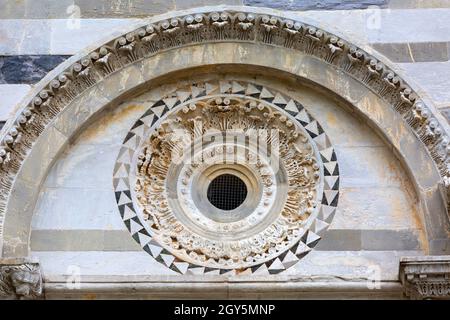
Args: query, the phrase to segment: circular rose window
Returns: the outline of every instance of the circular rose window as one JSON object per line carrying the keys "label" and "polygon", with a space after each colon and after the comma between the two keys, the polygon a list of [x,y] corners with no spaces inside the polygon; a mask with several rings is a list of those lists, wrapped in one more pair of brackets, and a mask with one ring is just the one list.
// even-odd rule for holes
{"label": "circular rose window", "polygon": [[333,218],[338,199],[339,173],[335,152],[323,130],[299,102],[273,90],[257,84],[234,81],[193,83],[168,94],[148,109],[127,134],[117,160],[114,173],[114,185],[120,213],[133,238],[154,258],[176,272],[198,274],[223,274],[278,273],[292,266],[314,247]]}

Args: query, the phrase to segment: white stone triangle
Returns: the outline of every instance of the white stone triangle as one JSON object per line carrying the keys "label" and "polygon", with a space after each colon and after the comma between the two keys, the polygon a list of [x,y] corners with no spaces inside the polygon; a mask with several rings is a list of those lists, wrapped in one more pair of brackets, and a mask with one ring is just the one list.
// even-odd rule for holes
{"label": "white stone triangle", "polygon": [[298,262],[299,260],[297,256],[290,251],[288,251],[288,252],[284,258],[282,262],[286,269],[292,266]]}
{"label": "white stone triangle", "polygon": [[129,175],[128,169],[126,164],[118,163],[117,164],[118,168],[117,166],[115,173],[114,174],[114,178],[127,178]]}
{"label": "white stone triangle", "polygon": [[324,190],[324,193],[328,204],[331,204],[336,197],[336,196],[338,193],[338,191],[336,190]]}
{"label": "white stone triangle", "polygon": [[333,147],[329,147],[329,148],[321,150],[320,153],[327,161],[331,161],[331,160],[333,153],[334,149]]}
{"label": "white stone triangle", "polygon": [[333,175],[336,167],[337,163],[336,161],[330,161],[332,162],[324,163],[324,165],[329,173],[331,174],[329,175]]}
{"label": "white stone triangle", "polygon": [[191,86],[192,97],[194,98],[198,96],[202,93],[204,89],[196,86]]}
{"label": "white stone triangle", "polygon": [[154,114],[149,114],[151,115],[148,115],[140,119],[140,120],[144,122],[146,126],[151,127],[153,121],[155,116]]}
{"label": "white stone triangle", "polygon": [[125,179],[119,178],[116,182],[117,184],[115,188],[115,191],[125,191],[130,190],[130,188],[127,183]]}
{"label": "white stone triangle", "polygon": [[316,135],[320,134],[319,133],[319,132],[318,128],[317,123],[316,121],[313,121],[311,122],[307,125],[305,127],[307,130],[315,134]]}
{"label": "white stone triangle", "polygon": [[170,266],[175,259],[176,258],[172,255],[164,254],[162,254],[160,255],[162,259],[167,267],[171,267]]}
{"label": "white stone triangle", "polygon": [[125,146],[130,147],[128,148],[135,150],[140,140],[140,138],[138,136],[134,135],[129,140],[124,143]]}
{"label": "white stone triangle", "polygon": [[188,99],[191,94],[191,92],[185,91],[177,91],[177,95],[180,101],[183,102]]}
{"label": "white stone triangle", "polygon": [[189,263],[183,262],[175,262],[174,265],[182,274],[185,274],[189,266]]}
{"label": "white stone triangle", "polygon": [[161,117],[164,111],[164,110],[166,107],[165,105],[161,105],[156,107],[151,108],[153,112],[157,117]]}
{"label": "white stone triangle", "polygon": [[324,230],[328,228],[329,224],[324,221],[320,220],[321,219],[316,219],[314,222],[314,232],[318,234],[319,234]]}
{"label": "white stone triangle", "polygon": [[214,92],[218,89],[218,86],[216,84],[206,83],[205,86],[206,90],[206,94],[210,94]]}
{"label": "white stone triangle", "polygon": [[127,196],[125,192],[122,192],[120,195],[118,202],[119,207],[121,205],[127,204],[132,202],[130,198]]}
{"label": "white stone triangle", "polygon": [[130,149],[126,148],[121,148],[124,149],[122,153],[119,157],[117,161],[123,163],[130,164],[131,162],[131,160]]}
{"label": "white stone triangle", "polygon": [[163,100],[167,107],[170,109],[173,107],[178,100],[177,98],[168,98]]}
{"label": "white stone triangle", "polygon": [[323,220],[328,221],[329,218],[333,216],[336,210],[336,207],[331,206],[322,204],[320,209],[318,217]]}
{"label": "white stone triangle", "polygon": [[282,104],[286,105],[287,103],[284,97],[279,93],[277,93],[273,101],[272,102],[272,103],[277,104]]}
{"label": "white stone triangle", "polygon": [[124,221],[134,218],[136,215],[136,213],[131,210],[128,206],[125,206],[124,208],[124,212],[123,219]]}
{"label": "white stone triangle", "polygon": [[256,87],[251,84],[248,84],[245,92],[246,95],[258,94],[261,92]]}
{"label": "white stone triangle", "polygon": [[266,264],[262,264],[262,265],[252,273],[255,275],[268,275],[270,274],[267,268]]}
{"label": "white stone triangle", "polygon": [[143,124],[131,130],[131,132],[136,133],[134,134],[142,138],[145,134],[145,126],[146,128],[145,124]]}
{"label": "white stone triangle", "polygon": [[143,247],[149,243],[152,239],[151,237],[145,234],[138,232],[139,242],[142,247]]}
{"label": "white stone triangle", "polygon": [[143,226],[131,219],[130,221],[129,219],[130,223],[130,231],[133,235],[134,234],[139,231],[143,229]]}
{"label": "white stone triangle", "polygon": [[220,88],[220,93],[226,93],[230,90],[232,86],[231,85],[228,81],[221,81],[219,82]]}
{"label": "white stone triangle", "polygon": [[324,149],[329,147],[330,145],[327,136],[326,137],[325,133],[323,133],[314,138],[315,143],[318,145],[319,149]]}
{"label": "white stone triangle", "polygon": [[299,110],[295,102],[291,99],[287,104],[285,107],[285,110],[288,111],[296,113],[300,112],[299,111]]}
{"label": "white stone triangle", "polygon": [[244,87],[237,82],[238,81],[233,81],[232,84],[232,93],[235,93],[240,92],[245,90],[245,87]]}
{"label": "white stone triangle", "polygon": [[326,176],[324,177],[325,183],[325,187],[328,189],[332,189],[336,182],[339,177],[340,176]]}
{"label": "white stone triangle", "polygon": [[261,92],[260,98],[273,98],[274,96],[271,92],[264,87],[263,88]]}
{"label": "white stone triangle", "polygon": [[307,246],[307,245],[300,241],[295,253],[297,255],[298,255],[302,254],[311,250],[312,249]]}
{"label": "white stone triangle", "polygon": [[282,270],[286,269],[282,262],[281,262],[279,258],[276,258],[273,262],[269,267],[268,269],[271,270]]}
{"label": "white stone triangle", "polygon": [[310,230],[308,233],[307,240],[306,239],[306,244],[308,245],[312,243],[321,238],[321,237]]}
{"label": "white stone triangle", "polygon": [[149,244],[148,246],[153,256],[154,257],[156,258],[160,254],[163,249],[162,247],[155,245]]}
{"label": "white stone triangle", "polygon": [[309,123],[310,121],[310,119],[305,109],[303,108],[295,117],[296,119],[306,123]]}

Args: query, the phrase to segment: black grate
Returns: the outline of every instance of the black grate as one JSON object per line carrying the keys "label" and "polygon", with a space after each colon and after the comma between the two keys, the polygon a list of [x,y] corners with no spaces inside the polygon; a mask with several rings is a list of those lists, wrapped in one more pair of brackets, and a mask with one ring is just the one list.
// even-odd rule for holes
{"label": "black grate", "polygon": [[208,187],[207,193],[207,197],[211,204],[217,208],[223,210],[227,210],[227,211],[235,209],[241,205],[245,201],[247,194],[247,189],[245,183],[241,179],[236,176],[229,174],[223,174],[213,179]]}

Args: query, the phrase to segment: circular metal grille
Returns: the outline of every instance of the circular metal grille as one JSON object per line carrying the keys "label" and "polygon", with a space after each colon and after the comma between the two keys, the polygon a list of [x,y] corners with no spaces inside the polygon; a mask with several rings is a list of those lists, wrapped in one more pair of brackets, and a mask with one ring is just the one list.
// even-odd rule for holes
{"label": "circular metal grille", "polygon": [[219,209],[228,211],[233,210],[237,208],[245,201],[247,194],[247,188],[244,182],[239,178],[231,174],[224,174],[217,177],[212,180],[208,187],[207,193],[207,197],[210,202],[214,206]]}

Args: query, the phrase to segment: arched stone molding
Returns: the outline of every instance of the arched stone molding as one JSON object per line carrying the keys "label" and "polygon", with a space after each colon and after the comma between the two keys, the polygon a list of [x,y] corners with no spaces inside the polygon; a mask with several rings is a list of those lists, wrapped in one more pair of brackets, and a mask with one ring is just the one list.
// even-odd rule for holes
{"label": "arched stone molding", "polygon": [[167,74],[204,66],[236,65],[257,67],[261,70],[274,70],[295,76],[325,88],[345,100],[366,118],[368,123],[379,131],[404,163],[415,184],[422,206],[430,253],[450,253],[449,225],[446,201],[450,178],[447,151],[449,127],[447,123],[427,99],[421,97],[378,54],[352,44],[341,37],[318,28],[314,22],[305,20],[301,21],[294,15],[259,8],[222,6],[195,9],[181,13],[172,13],[152,18],[121,36],[86,50],[68,60],[53,71],[40,83],[17,110],[16,116],[7,123],[1,134],[0,201],[0,233],[2,257],[28,256],[31,218],[41,182],[60,151],[83,126],[105,107],[116,103],[125,96]]}

